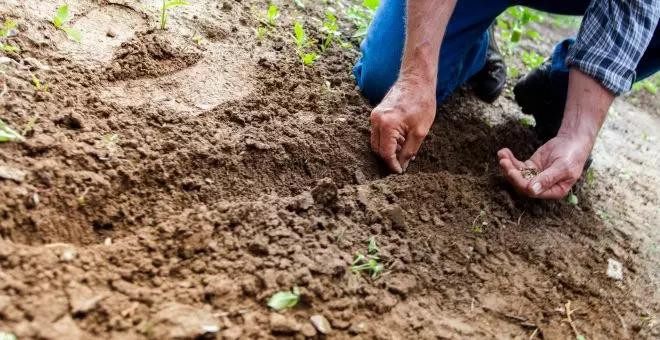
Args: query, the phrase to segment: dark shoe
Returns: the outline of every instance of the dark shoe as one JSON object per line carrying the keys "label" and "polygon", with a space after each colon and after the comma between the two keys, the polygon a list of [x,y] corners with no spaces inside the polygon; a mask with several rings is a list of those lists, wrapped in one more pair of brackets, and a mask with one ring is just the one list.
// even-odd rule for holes
{"label": "dark shoe", "polygon": [[493,102],[500,96],[504,89],[506,81],[506,65],[497,45],[494,36],[494,22],[489,29],[489,42],[485,66],[476,74],[471,79],[473,90],[476,96],[483,101],[489,103]]}
{"label": "dark shoe", "polygon": [[538,136],[544,143],[556,136],[563,118],[563,112],[565,104],[565,97],[561,98],[555,94],[555,90],[552,85],[550,75],[551,65],[550,61],[545,61],[543,64],[533,69],[526,75],[517,82],[513,90],[516,101],[521,108],[523,113],[534,116],[536,123],[535,130]]}
{"label": "dark shoe", "polygon": [[[567,84],[561,84],[557,86],[553,86],[550,75],[551,67],[551,61],[545,61],[543,64],[533,69],[526,75],[517,82],[513,90],[515,98],[523,113],[534,116],[536,122],[535,131],[540,140],[545,143],[556,136],[561,125],[566,99],[566,94]],[[585,171],[591,167],[593,160],[590,154],[584,166]]]}

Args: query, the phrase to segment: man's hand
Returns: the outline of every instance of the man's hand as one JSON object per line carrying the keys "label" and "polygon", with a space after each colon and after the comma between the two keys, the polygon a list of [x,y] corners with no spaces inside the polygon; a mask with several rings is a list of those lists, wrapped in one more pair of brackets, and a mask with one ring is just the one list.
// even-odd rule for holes
{"label": "man's hand", "polygon": [[370,117],[371,125],[371,142],[372,150],[383,158],[393,172],[400,173],[405,171],[409,163],[415,156],[430,128],[434,120],[436,111],[435,84],[421,79],[411,79],[401,78],[393,86],[383,100],[372,112]]}
{"label": "man's hand", "polygon": [[[517,159],[509,149],[503,149],[498,152],[499,162],[505,175],[517,190],[531,197],[546,199],[561,199],[567,195],[570,189],[580,177],[585,163],[593,146],[592,142],[587,138],[578,139],[567,136],[557,136],[539,148],[529,160],[522,162]],[[538,176],[530,180],[524,178],[520,171],[525,168],[533,168],[539,172]]]}
{"label": "man's hand", "polygon": [[[520,191],[532,197],[548,199],[560,199],[564,197],[580,176],[587,158],[591,152],[600,129],[613,99],[614,95],[594,79],[572,67],[569,76],[569,83],[568,94],[562,123],[557,136],[539,148],[529,160],[523,163],[516,159],[512,152],[508,149],[503,149],[498,152],[500,166],[508,180]],[[523,178],[521,168],[535,168],[540,174],[530,181]]]}

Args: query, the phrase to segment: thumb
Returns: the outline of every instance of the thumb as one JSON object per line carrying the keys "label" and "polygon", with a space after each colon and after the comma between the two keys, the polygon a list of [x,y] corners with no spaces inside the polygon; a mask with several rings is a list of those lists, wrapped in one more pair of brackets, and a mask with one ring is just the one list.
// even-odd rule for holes
{"label": "thumb", "polygon": [[399,163],[405,172],[410,161],[417,153],[426,135],[427,134],[417,131],[415,132],[411,132],[407,135],[404,143],[398,156]]}
{"label": "thumb", "polygon": [[567,172],[561,169],[561,167],[554,164],[548,168],[541,172],[538,176],[531,180],[528,186],[528,192],[534,196],[538,196],[544,192],[554,187],[558,183],[563,180],[567,178]]}

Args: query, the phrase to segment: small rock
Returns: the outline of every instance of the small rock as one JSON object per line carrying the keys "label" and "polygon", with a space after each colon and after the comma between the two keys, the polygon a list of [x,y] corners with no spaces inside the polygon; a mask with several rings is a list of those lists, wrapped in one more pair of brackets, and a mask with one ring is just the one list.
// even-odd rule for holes
{"label": "small rock", "polygon": [[358,323],[351,325],[348,331],[350,334],[354,334],[354,335],[358,334],[362,334],[367,332],[368,331],[368,327],[365,323],[359,322],[361,323]]}
{"label": "small rock", "polygon": [[67,262],[69,262],[76,258],[76,251],[72,248],[65,248],[60,257],[61,260]]}
{"label": "small rock", "polygon": [[487,248],[487,242],[481,239],[477,239],[475,243],[474,250],[475,248],[476,252],[480,254],[481,256],[486,257],[488,253]]}
{"label": "small rock", "polygon": [[419,211],[419,217],[422,222],[429,222],[431,219],[431,217],[428,211],[423,209]]}
{"label": "small rock", "polygon": [[445,225],[444,221],[439,217],[438,216],[434,216],[433,218],[433,222],[434,226],[439,227],[444,227]]}
{"label": "small rock", "polygon": [[209,330],[215,330],[214,334],[219,328],[218,322],[211,312],[206,310],[178,303],[167,303],[157,312],[152,321],[154,337],[160,339],[166,338],[171,339],[192,339],[199,338],[207,334]]}
{"label": "small rock", "polygon": [[393,206],[385,211],[385,215],[391,220],[393,226],[397,228],[405,228],[405,221],[403,209],[399,206]]}
{"label": "small rock", "polygon": [[318,182],[317,186],[312,189],[311,193],[313,198],[315,202],[323,205],[327,205],[333,203],[337,200],[338,196],[338,189],[336,185],[332,179],[328,178],[323,178]]}
{"label": "small rock", "polygon": [[365,184],[367,180],[366,177],[362,171],[358,170],[356,170],[354,174],[355,180],[358,185],[360,185]]}
{"label": "small rock", "polygon": [[610,278],[621,281],[623,278],[623,267],[621,263],[613,259],[608,259],[608,263],[607,274]]}
{"label": "small rock", "polygon": [[106,36],[111,38],[115,38],[116,37],[116,33],[112,30],[110,29],[106,32]]}
{"label": "small rock", "polygon": [[333,319],[332,322],[332,328],[336,329],[345,330],[349,328],[351,324],[349,321],[347,321],[339,319]]}
{"label": "small rock", "polygon": [[108,246],[112,245],[112,239],[109,237],[107,237],[104,241],[104,245]]}
{"label": "small rock", "polygon": [[330,333],[332,329],[329,322],[328,321],[323,315],[318,314],[311,317],[310,316],[310,320],[316,329],[321,333],[326,335]]}
{"label": "small rock", "polygon": [[222,339],[231,340],[235,340],[240,338],[242,334],[242,328],[241,328],[237,326],[232,326],[222,331],[221,336],[222,334]]}
{"label": "small rock", "polygon": [[311,193],[307,192],[303,192],[303,193],[296,197],[296,205],[298,210],[302,210],[305,211],[309,209],[313,206],[314,202],[314,198],[313,198]]}
{"label": "small rock", "polygon": [[5,179],[12,180],[18,182],[23,182],[26,176],[26,172],[23,171],[18,169],[2,166],[0,166],[0,178]]}
{"label": "small rock", "polygon": [[278,313],[273,312],[270,316],[270,328],[273,333],[292,334],[297,332],[301,330],[301,325],[297,323],[295,319],[283,315]]}
{"label": "small rock", "polygon": [[301,331],[302,335],[306,337],[307,338],[311,338],[316,337],[317,333],[317,332],[313,325],[308,323],[306,323],[302,326]]}

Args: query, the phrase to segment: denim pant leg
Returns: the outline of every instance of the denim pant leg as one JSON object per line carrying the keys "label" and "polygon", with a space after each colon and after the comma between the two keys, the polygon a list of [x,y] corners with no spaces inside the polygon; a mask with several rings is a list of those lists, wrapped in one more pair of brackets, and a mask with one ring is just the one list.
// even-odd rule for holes
{"label": "denim pant leg", "polygon": [[[457,3],[455,10],[450,19],[442,45],[439,60],[438,82],[436,92],[438,104],[448,97],[456,87],[464,83],[484,66],[488,43],[487,29],[494,19],[512,3],[508,0],[462,0]],[[380,5],[370,26],[366,37],[361,46],[362,55],[354,68],[354,73],[360,88],[368,99],[374,104],[380,102],[398,77],[405,39],[405,26],[406,0],[381,0]]]}
{"label": "denim pant leg", "polygon": [[[575,40],[570,37],[557,45],[552,56],[551,82],[554,89],[554,94],[557,100],[565,101],[567,96],[569,73],[569,68],[565,62],[568,50]],[[637,66],[636,71],[636,77],[635,81],[640,81],[654,74],[660,70],[660,25],[658,25],[650,43]]]}

